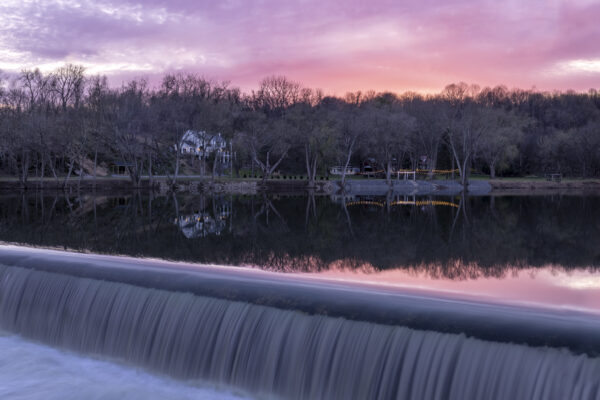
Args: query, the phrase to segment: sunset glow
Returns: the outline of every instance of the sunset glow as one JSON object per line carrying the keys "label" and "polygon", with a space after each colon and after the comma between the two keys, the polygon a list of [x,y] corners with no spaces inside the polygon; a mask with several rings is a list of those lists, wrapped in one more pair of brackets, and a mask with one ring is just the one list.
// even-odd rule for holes
{"label": "sunset glow", "polygon": [[301,2],[267,1],[119,0],[49,0],[41,2],[29,0],[3,0],[0,4],[0,68],[6,74],[16,73],[23,67],[51,70],[66,62],[83,64],[91,74],[107,74],[114,85],[131,77],[143,76],[155,81],[163,73],[179,71],[193,72],[247,89],[254,88],[262,77],[273,74],[284,74],[309,86],[323,88],[326,92],[340,94],[350,90],[376,90],[437,92],[450,82],[464,81],[487,85],[505,84],[509,87],[586,90],[597,86],[600,76],[600,28],[600,4],[589,0],[475,1],[458,0],[444,1],[435,0],[400,2],[384,0],[361,2],[305,0]]}

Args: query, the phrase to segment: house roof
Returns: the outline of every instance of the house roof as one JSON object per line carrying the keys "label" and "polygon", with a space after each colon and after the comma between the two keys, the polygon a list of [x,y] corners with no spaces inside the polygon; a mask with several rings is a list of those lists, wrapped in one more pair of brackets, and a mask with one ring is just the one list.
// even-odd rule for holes
{"label": "house roof", "polygon": [[199,142],[204,141],[209,141],[217,143],[225,143],[226,141],[221,135],[221,133],[213,134],[209,134],[205,131],[188,130],[184,134],[182,138],[182,143],[188,144],[195,145],[199,144]]}

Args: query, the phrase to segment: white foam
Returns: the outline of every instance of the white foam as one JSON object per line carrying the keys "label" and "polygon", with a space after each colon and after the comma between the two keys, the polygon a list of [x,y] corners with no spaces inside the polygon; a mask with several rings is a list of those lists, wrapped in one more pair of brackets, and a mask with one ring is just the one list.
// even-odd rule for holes
{"label": "white foam", "polygon": [[243,395],[209,387],[201,387],[153,375],[141,370],[100,360],[82,357],[72,353],[66,352],[23,340],[16,336],[5,336],[0,333],[0,399],[7,400],[79,400],[83,399],[90,400],[154,400],[173,399],[184,400],[191,399],[237,400],[249,398]]}

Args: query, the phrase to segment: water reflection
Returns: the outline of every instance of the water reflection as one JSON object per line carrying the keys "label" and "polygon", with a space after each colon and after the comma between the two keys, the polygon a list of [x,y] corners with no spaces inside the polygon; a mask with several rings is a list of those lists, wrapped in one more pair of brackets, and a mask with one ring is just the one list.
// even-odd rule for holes
{"label": "water reflection", "polygon": [[232,202],[231,198],[226,198],[219,196],[208,200],[203,196],[198,204],[198,210],[190,214],[178,215],[175,219],[175,223],[179,228],[185,237],[189,239],[205,237],[209,235],[219,235],[226,230],[229,225],[231,229]]}
{"label": "water reflection", "polygon": [[582,311],[600,314],[600,276],[597,271],[588,269],[566,269],[561,266],[549,265],[537,268],[508,268],[502,277],[485,276],[474,279],[449,279],[444,277],[433,279],[429,273],[412,270],[395,269],[373,272],[340,270],[333,268],[329,270],[308,274],[314,278],[350,282],[360,282],[365,285],[400,289],[405,292],[426,292],[440,296],[446,296],[450,298],[522,305],[545,306],[552,305],[552,307],[570,311]]}
{"label": "water reflection", "polygon": [[284,272],[307,272],[349,270],[372,274],[378,271],[398,269],[412,273],[423,273],[429,277],[462,280],[483,277],[504,277],[515,271],[552,265],[566,270],[577,269],[595,270],[600,263],[600,198],[570,196],[538,197],[346,197],[305,195],[211,196],[204,195],[162,196],[134,193],[115,196],[85,194],[77,195],[37,193],[0,196],[0,240],[35,245],[228,265],[250,265]]}

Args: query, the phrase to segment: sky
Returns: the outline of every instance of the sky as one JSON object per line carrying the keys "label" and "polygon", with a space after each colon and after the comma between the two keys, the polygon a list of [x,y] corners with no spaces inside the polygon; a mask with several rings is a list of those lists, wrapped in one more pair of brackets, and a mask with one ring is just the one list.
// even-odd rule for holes
{"label": "sky", "polygon": [[6,74],[15,74],[23,68],[39,67],[44,72],[68,63],[83,64],[89,74],[105,74],[114,86],[134,77],[145,77],[156,84],[165,73],[191,72],[249,90],[256,87],[262,78],[272,75],[284,75],[307,86],[322,89],[327,93],[340,95],[355,90],[439,92],[447,84],[461,81],[487,86],[503,84],[510,88],[587,91],[600,85],[600,0],[252,0],[0,0],[0,69]]}

